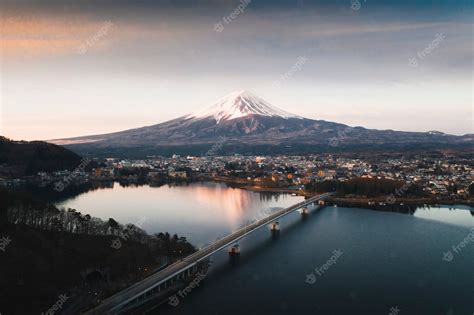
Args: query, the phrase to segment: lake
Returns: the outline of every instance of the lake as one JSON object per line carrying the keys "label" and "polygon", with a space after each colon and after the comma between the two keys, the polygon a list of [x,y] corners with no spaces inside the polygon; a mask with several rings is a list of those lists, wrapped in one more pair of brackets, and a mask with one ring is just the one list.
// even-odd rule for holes
{"label": "lake", "polygon": [[[241,253],[239,259],[229,259],[227,251],[221,251],[212,257],[210,270],[205,280],[175,307],[166,305],[150,314],[393,314],[472,314],[474,310],[472,295],[474,288],[474,228],[473,208],[462,206],[420,208],[412,215],[374,211],[356,208],[328,207],[312,212],[305,221],[297,211],[280,220],[281,230],[279,238],[272,238],[269,229],[261,229],[239,242]],[[122,187],[117,184],[111,189],[95,190],[62,202],[62,206],[75,208],[83,212],[106,219],[112,217],[123,223],[139,221],[142,216],[146,218],[143,228],[149,232],[166,231],[186,236],[194,244],[201,246],[275,210],[299,202],[303,198],[286,195],[259,194],[214,183],[202,183],[185,186],[139,187]]]}
{"label": "lake", "polygon": [[205,182],[179,186],[167,185],[159,187],[141,186],[122,186],[117,183],[113,183],[113,188],[105,188],[89,191],[62,202],[56,203],[57,207],[74,208],[79,211],[104,219],[113,218],[122,224],[132,223],[138,225],[149,233],[167,232],[184,236],[194,245],[200,247],[210,243],[221,237],[231,233],[249,222],[266,217],[272,212],[289,206],[302,201],[303,197],[292,196],[288,194],[258,193],[236,188],[232,188],[220,183]]}

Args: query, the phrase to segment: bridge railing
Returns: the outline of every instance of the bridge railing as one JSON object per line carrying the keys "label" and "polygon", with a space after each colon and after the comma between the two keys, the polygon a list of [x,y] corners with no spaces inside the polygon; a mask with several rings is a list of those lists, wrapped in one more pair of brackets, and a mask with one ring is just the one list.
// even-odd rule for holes
{"label": "bridge railing", "polygon": [[[278,211],[263,219],[242,228],[235,232],[230,234],[208,246],[205,247],[194,253],[156,273],[149,277],[159,277],[159,274],[164,274],[163,278],[153,283],[153,287],[155,287],[161,283],[165,282],[174,276],[194,266],[201,260],[207,257],[216,251],[228,246],[228,244],[241,238],[255,229],[259,228],[272,221],[289,213],[314,202],[326,198],[332,194],[322,194],[296,204],[292,206]],[[150,285],[147,289],[143,289],[141,292],[126,298],[121,298],[119,303],[113,306],[111,305],[109,309],[116,309],[150,290]],[[139,282],[124,290],[137,289],[144,282]],[[102,302],[108,301],[113,304],[120,292]],[[95,314],[102,307],[100,305],[86,314]]]}
{"label": "bridge railing", "polygon": [[272,221],[281,216],[285,214],[296,210],[304,206],[326,197],[326,196],[330,194],[322,194],[303,201],[289,207],[276,212],[265,218],[259,221],[255,222],[240,229],[230,234],[210,245],[209,245],[190,255],[185,258],[184,261],[188,261],[193,259],[198,256],[200,256],[204,253],[209,252],[213,252],[219,244],[232,242],[233,239],[237,237],[252,231],[254,229]]}

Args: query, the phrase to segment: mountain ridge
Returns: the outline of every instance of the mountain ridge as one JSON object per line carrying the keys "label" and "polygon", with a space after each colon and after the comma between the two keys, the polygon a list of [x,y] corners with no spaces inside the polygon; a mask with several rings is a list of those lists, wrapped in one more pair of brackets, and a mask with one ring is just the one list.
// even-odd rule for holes
{"label": "mountain ridge", "polygon": [[362,127],[350,127],[344,124],[322,120],[310,119],[295,115],[276,107],[247,91],[237,91],[227,95],[201,110],[158,124],[106,134],[51,140],[50,142],[68,147],[81,153],[107,152],[139,150],[146,148],[148,153],[157,154],[180,147],[199,148],[190,150],[189,154],[204,154],[206,146],[211,146],[217,142],[219,138],[225,137],[226,143],[222,145],[222,155],[228,152],[241,153],[234,148],[242,148],[241,152],[246,152],[250,149],[264,146],[266,152],[274,148],[275,152],[281,151],[282,147],[297,147],[305,150],[326,148],[340,150],[341,148],[359,146],[374,147],[388,145],[403,146],[424,145],[441,146],[474,144],[474,135],[454,136],[435,131],[423,132],[412,132],[369,129]]}

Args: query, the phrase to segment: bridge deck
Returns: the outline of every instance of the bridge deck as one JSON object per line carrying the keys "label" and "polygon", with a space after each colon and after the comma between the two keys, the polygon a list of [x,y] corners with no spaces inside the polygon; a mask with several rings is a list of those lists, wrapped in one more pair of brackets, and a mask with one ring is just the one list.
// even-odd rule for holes
{"label": "bridge deck", "polygon": [[249,225],[227,236],[179,261],[135,284],[117,293],[104,301],[94,309],[85,314],[98,314],[111,313],[129,302],[161,284],[162,284],[179,274],[194,266],[199,262],[207,258],[216,252],[231,245],[242,238],[260,228],[286,215],[320,200],[323,200],[332,194],[323,194],[311,198],[284,209],[278,211],[263,219]]}

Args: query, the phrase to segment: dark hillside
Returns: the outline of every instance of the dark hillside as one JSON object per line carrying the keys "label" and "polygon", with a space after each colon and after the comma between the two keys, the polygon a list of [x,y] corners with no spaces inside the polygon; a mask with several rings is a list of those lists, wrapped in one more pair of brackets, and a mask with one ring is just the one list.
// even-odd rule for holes
{"label": "dark hillside", "polygon": [[16,177],[36,174],[41,171],[50,172],[61,170],[72,170],[78,166],[81,161],[81,157],[75,153],[56,145],[40,141],[14,141],[4,137],[0,136],[0,176],[12,176]]}

